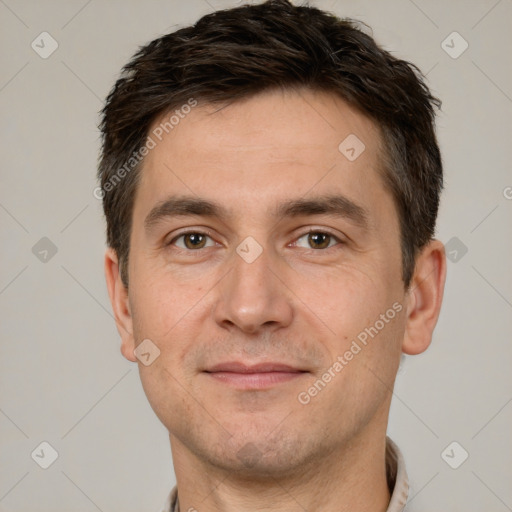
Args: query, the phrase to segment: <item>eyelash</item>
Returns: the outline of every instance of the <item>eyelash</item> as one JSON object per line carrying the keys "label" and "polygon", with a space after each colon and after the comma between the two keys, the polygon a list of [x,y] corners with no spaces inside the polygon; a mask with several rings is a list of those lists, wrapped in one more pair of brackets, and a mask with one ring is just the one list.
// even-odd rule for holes
{"label": "eyelash", "polygon": [[[346,243],[331,232],[324,230],[312,229],[298,236],[293,243],[294,247],[298,240],[311,234],[322,234],[331,237],[336,243],[327,247],[323,249],[303,248],[308,251],[319,252],[325,252],[339,245],[343,245]],[[194,234],[209,237],[212,241],[213,239],[210,233],[202,231],[193,231],[189,231],[183,232],[176,236],[169,242],[164,245],[169,247],[174,245],[176,241],[188,235]],[[204,248],[196,249],[190,249],[179,247],[177,249],[191,253],[199,253]]]}

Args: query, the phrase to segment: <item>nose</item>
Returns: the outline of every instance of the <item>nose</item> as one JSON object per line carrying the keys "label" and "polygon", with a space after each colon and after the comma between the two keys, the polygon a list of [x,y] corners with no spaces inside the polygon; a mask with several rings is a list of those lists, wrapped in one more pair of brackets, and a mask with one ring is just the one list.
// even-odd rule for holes
{"label": "nose", "polygon": [[233,254],[231,269],[219,283],[218,294],[214,310],[215,320],[221,327],[231,330],[238,329],[247,334],[256,334],[262,331],[274,331],[287,326],[292,322],[294,310],[291,298],[292,294],[278,275],[277,265],[270,253],[264,249],[262,253],[253,261],[247,261],[237,253]]}

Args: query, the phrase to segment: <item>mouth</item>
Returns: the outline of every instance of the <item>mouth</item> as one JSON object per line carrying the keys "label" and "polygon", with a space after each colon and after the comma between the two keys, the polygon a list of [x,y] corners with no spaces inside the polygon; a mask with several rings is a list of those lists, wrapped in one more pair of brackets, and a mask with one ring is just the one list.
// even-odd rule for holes
{"label": "mouth", "polygon": [[238,362],[228,362],[216,365],[204,371],[205,374],[216,381],[238,389],[247,390],[268,389],[277,385],[295,380],[309,374],[308,371],[290,366],[285,364],[269,362],[255,365],[249,365]]}

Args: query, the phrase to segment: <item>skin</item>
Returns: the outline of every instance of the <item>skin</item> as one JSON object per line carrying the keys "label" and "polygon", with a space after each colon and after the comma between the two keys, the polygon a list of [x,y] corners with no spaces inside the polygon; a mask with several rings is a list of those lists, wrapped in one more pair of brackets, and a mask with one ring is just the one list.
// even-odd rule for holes
{"label": "skin", "polygon": [[[143,388],[156,414],[169,431],[181,510],[216,511],[385,511],[390,499],[385,472],[385,439],[391,396],[401,353],[419,354],[429,346],[442,301],[446,269],[444,249],[438,240],[431,241],[419,254],[411,287],[406,291],[402,278],[398,215],[393,200],[380,175],[381,149],[379,131],[373,122],[332,94],[306,91],[266,92],[224,108],[202,105],[195,107],[146,157],[134,205],[129,264],[129,291],[122,285],[116,253],[108,248],[105,258],[106,280],[121,340],[122,355],[135,362],[134,350],[143,339],[151,339],[161,353],[149,367],[138,362]],[[241,389],[203,371],[224,361],[242,361],[248,364],[272,361],[287,364],[304,371],[292,379],[262,388]],[[273,215],[279,204],[291,200],[316,198],[329,194],[343,195],[367,211],[366,228],[344,216],[308,213],[295,217]],[[195,215],[167,217],[146,231],[143,221],[155,205],[171,196],[187,196],[216,202],[228,211],[224,218]],[[347,351],[359,333],[376,322],[396,302],[403,307],[306,406],[297,399],[299,393],[307,390]],[[365,143],[365,151],[352,163],[337,148],[350,133]],[[235,250],[250,235],[263,248],[260,256],[249,264]],[[197,249],[182,232],[207,233],[204,247]],[[308,236],[309,230],[333,235],[320,249]]]}

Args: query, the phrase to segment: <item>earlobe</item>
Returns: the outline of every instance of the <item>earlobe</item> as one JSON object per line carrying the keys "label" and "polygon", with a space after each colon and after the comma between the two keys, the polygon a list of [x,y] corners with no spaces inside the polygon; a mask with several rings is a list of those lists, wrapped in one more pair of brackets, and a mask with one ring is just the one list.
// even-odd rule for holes
{"label": "earlobe", "polygon": [[121,337],[121,351],[124,357],[132,362],[136,362],[134,351],[135,346],[133,334],[133,322],[129,302],[128,291],[121,279],[117,254],[112,248],[107,248],[105,255],[105,276],[109,295],[118,331]]}
{"label": "earlobe", "polygon": [[431,343],[433,331],[438,319],[442,302],[446,275],[446,258],[443,244],[438,240],[431,240],[421,251],[416,260],[415,270],[407,296],[407,302],[405,334],[402,349],[405,354],[414,355],[424,352]]}

